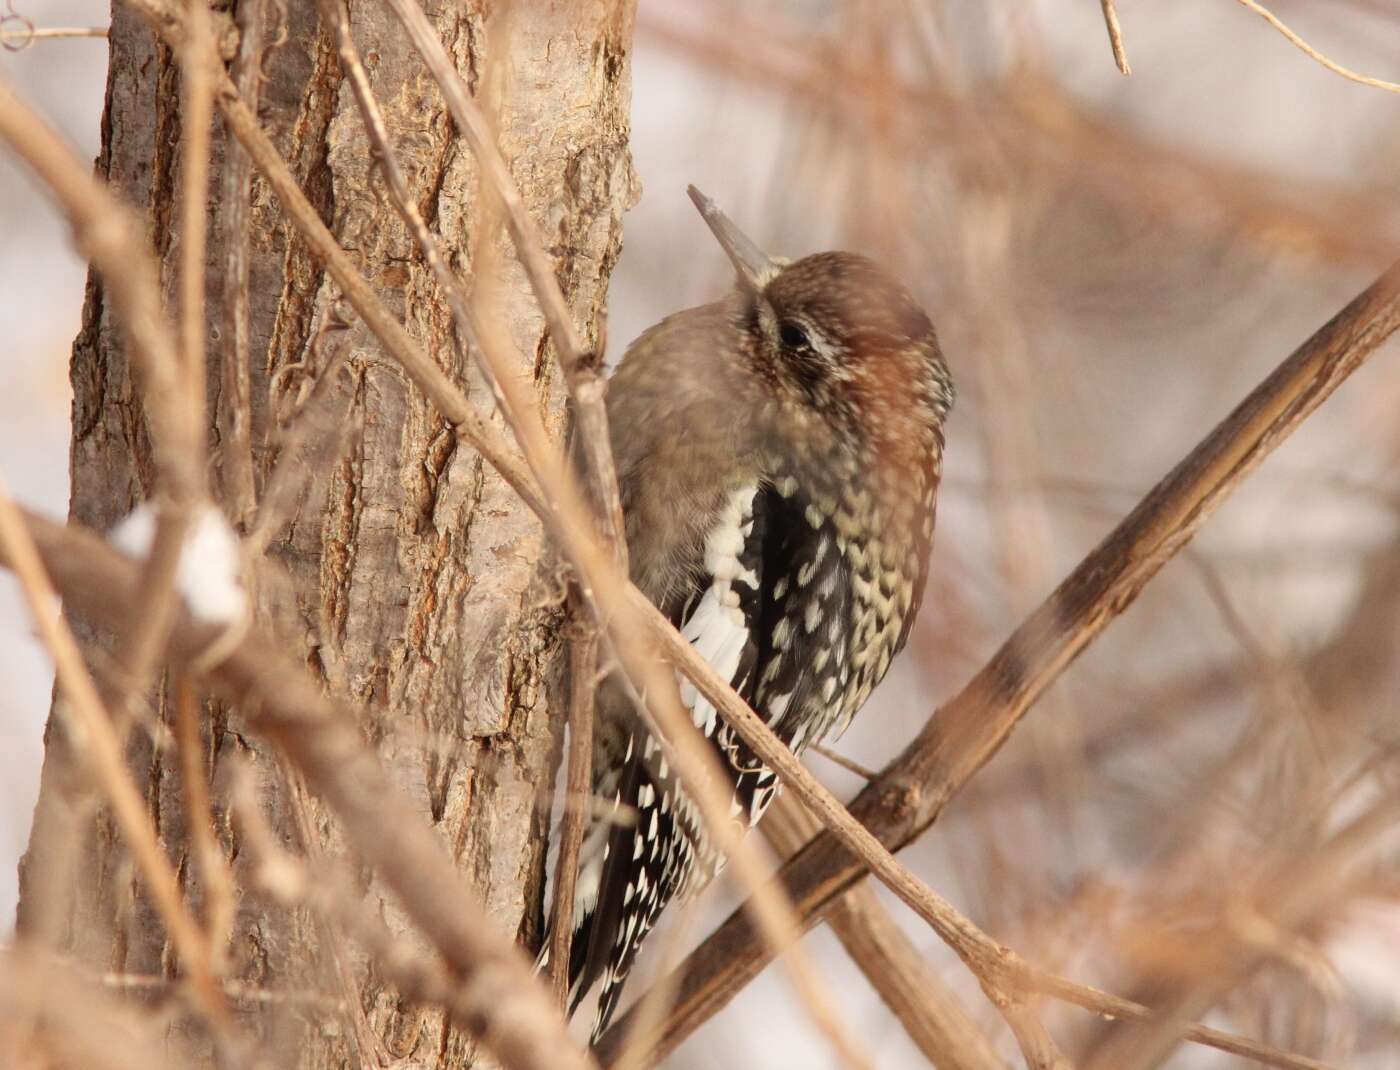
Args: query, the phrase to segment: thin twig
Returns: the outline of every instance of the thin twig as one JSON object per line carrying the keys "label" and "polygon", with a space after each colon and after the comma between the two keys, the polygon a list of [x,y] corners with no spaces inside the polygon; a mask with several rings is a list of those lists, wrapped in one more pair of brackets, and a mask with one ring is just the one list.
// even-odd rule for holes
{"label": "thin twig", "polygon": [[551,915],[550,958],[550,980],[560,1007],[567,1007],[569,970],[574,924],[574,899],[580,850],[587,820],[591,787],[594,711],[597,691],[598,635],[591,621],[583,621],[583,614],[575,612],[574,617],[585,633],[574,638],[570,651],[570,670],[569,741],[563,815],[558,832],[559,850],[555,868]]}
{"label": "thin twig", "polygon": [[187,18],[188,34],[181,50],[181,148],[179,284],[179,316],[182,368],[186,383],[186,419],[196,422],[189,440],[199,451],[191,461],[203,471],[206,397],[205,364],[205,261],[212,110],[212,93],[209,75],[211,64],[217,61],[213,50],[208,7],[202,3],[190,3]]}
{"label": "thin twig", "polygon": [[[479,346],[477,325],[464,287],[448,266],[438,243],[431,234],[415,199],[410,192],[405,174],[390,139],[385,121],[356,48],[343,0],[318,0],[321,17],[333,34],[342,70],[349,81],[364,123],[374,162],[385,179],[390,198],[406,224],[424,260],[442,289],[453,318],[455,340],[463,362],[469,361]],[[499,408],[509,422],[513,405],[521,402],[521,391],[508,392],[485,362],[478,361]]]}
{"label": "thin twig", "polygon": [[993,986],[984,981],[984,990],[1010,1026],[1023,1056],[1028,1070],[1073,1070],[1073,1066],[1060,1050],[1032,1004],[1032,998],[1020,987],[1017,979],[1017,987]]}
{"label": "thin twig", "polygon": [[[274,989],[224,978],[221,983],[222,991],[234,1002],[261,1004],[305,1006],[324,1012],[342,1013],[346,1012],[346,1001],[342,998],[323,993],[291,989]],[[106,972],[92,976],[94,983],[116,991],[134,991],[139,992],[160,991],[171,987],[171,979],[163,975]]]}
{"label": "thin twig", "polygon": [[[1037,991],[1085,1009],[1101,1017],[1129,1021],[1151,1021],[1157,1013],[1142,1004],[1063,978],[1033,970],[1024,977],[1027,985]],[[1310,1057],[1289,1052],[1223,1031],[1192,1023],[1184,1034],[1185,1039],[1282,1070],[1338,1070],[1332,1065]]]}
{"label": "thin twig", "polygon": [[164,400],[150,395],[147,402],[170,405],[170,418],[181,423],[193,486],[167,488],[158,505],[155,535],[143,568],[143,582],[117,656],[118,673],[109,689],[108,704],[123,724],[146,689],[167,641],[167,633],[174,616],[176,576],[195,507],[204,497],[205,329],[204,272],[212,103],[207,67],[214,59],[208,7],[198,2],[190,6],[189,33],[180,51],[181,85],[181,172],[179,194],[180,241],[178,272],[180,364],[177,377],[184,388]]}
{"label": "thin twig", "polygon": [[1120,72],[1126,76],[1131,75],[1131,70],[1124,47],[1120,25],[1116,10],[1115,0],[1101,0],[1101,6],[1115,62]]}
{"label": "thin twig", "polygon": [[12,52],[22,51],[38,40],[68,38],[105,38],[109,35],[106,27],[31,27],[20,31],[12,31],[0,30],[0,45]]}
{"label": "thin twig", "polygon": [[868,782],[876,779],[879,773],[843,755],[831,748],[821,744],[814,744],[808,748],[834,764],[860,777]]}
{"label": "thin twig", "polygon": [[585,349],[554,273],[554,269],[499,147],[491,124],[476,103],[457,68],[417,0],[385,0],[404,27],[443,94],[452,117],[485,174],[485,185],[499,199],[520,260],[529,278],[562,361],[570,365],[581,359]]}
{"label": "thin twig", "polygon": [[120,631],[113,669],[103,688],[104,704],[112,713],[120,730],[128,727],[143,702],[167,640],[175,609],[175,583],[185,542],[192,523],[192,516],[185,503],[164,499],[157,503],[156,523],[151,545],[143,564],[142,582],[130,609],[127,625]]}
{"label": "thin twig", "polygon": [[[220,459],[227,513],[235,527],[243,532],[252,523],[257,501],[252,441],[250,310],[250,211],[252,169],[248,155],[235,136],[224,137],[225,160],[220,195],[221,242],[225,256],[222,297],[224,347],[221,354]],[[239,33],[238,50],[231,67],[231,77],[245,105],[256,114],[259,100],[266,0],[239,0],[235,12]]]}
{"label": "thin twig", "polygon": [[1261,17],[1303,53],[1328,70],[1348,80],[1367,86],[1393,92],[1400,93],[1400,84],[1360,74],[1335,62],[1317,50],[1284,23],[1266,7],[1254,0],[1236,0],[1244,7]]}
{"label": "thin twig", "polygon": [[226,972],[228,943],[232,933],[236,909],[233,881],[216,834],[206,770],[205,751],[200,726],[201,702],[188,674],[181,676],[176,689],[174,737],[178,751],[185,821],[202,884],[205,925],[211,971],[217,978]]}

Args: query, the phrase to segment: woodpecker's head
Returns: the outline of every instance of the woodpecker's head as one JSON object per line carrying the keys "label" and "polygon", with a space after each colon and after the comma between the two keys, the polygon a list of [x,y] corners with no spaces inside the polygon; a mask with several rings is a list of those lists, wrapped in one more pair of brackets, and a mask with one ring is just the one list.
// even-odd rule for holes
{"label": "woodpecker's head", "polygon": [[772,258],[759,249],[711,200],[692,186],[688,192],[737,272],[736,314],[747,354],[781,406],[796,435],[805,427],[819,433],[832,433],[883,453],[912,451],[921,458],[942,451],[942,425],[953,400],[952,383],[929,318],[900,283],[868,257],[846,252],[823,252],[794,261]]}

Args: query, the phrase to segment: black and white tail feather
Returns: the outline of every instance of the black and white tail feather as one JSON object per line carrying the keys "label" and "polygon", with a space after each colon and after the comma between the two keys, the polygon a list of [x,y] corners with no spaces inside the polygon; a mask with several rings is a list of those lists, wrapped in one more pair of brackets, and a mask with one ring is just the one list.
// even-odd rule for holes
{"label": "black and white tail feather", "polygon": [[[695,648],[796,751],[817,740],[846,715],[856,679],[868,677],[849,662],[844,643],[850,625],[850,567],[831,517],[797,493],[795,480],[782,478],[734,491],[716,519],[704,547],[704,571],[671,619]],[[575,895],[575,927],[569,971],[571,1011],[599,978],[602,984],[592,1037],[596,1040],[610,1020],[641,943],[671,900],[699,887],[722,866],[694,805],[653,738],[638,722],[629,740],[622,768],[602,771],[594,790],[608,803],[586,832]],[[758,759],[687,680],[680,689],[696,725],[715,746],[734,779],[730,816],[749,827],[759,820],[779,787],[772,771]],[[548,936],[538,964],[548,964]]]}

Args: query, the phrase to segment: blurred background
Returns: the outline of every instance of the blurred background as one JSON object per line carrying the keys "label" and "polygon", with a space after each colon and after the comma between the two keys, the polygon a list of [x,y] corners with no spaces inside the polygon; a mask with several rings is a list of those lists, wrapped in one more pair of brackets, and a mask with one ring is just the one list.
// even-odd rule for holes
{"label": "blurred background", "polygon": [[[728,267],[683,193],[694,181],[772,253],[793,256],[837,246],[866,252],[894,266],[930,309],[958,384],[929,592],[914,640],[836,750],[868,768],[885,763],[1135,502],[1272,368],[1400,253],[1400,96],[1349,82],[1317,65],[1235,0],[1119,4],[1131,78],[1115,70],[1099,6],[1091,0],[808,0],[697,4],[643,0],[634,53],[633,153],[644,196],[630,216],[610,302],[611,355],[666,312],[714,298],[729,285]],[[1396,787],[1400,672],[1400,348],[1391,342],[1256,473],[1032,712],[1011,741],[904,860],[979,924],[1038,964],[1111,989],[1179,952],[1253,866],[1306,851]],[[1213,1012],[1209,1022],[1352,1068],[1400,1066],[1400,837],[1367,843],[1320,923],[1288,944]],[[27,504],[59,516],[67,506],[67,354],[79,321],[85,274],[60,221],[17,168],[0,153],[0,477]],[[0,578],[0,935],[13,921],[15,876],[37,787],[51,676],[5,574]],[[829,1066],[831,1057],[771,969],[669,1061],[670,1067]],[[0,53],[0,72],[95,157],[104,84],[105,42],[80,38]],[[1400,78],[1400,1],[1276,0],[1274,12],[1335,61],[1381,78]],[[925,1063],[826,931],[809,938],[882,1068]],[[1011,1057],[1015,1050],[967,972],[906,910],[889,900],[920,950]],[[104,24],[107,7],[84,0],[26,0],[22,12],[40,26]],[[1042,1013],[1069,1047],[1096,1025],[1086,1012],[1046,1002]],[[1183,1047],[1169,1066],[1206,1069],[1248,1064],[1201,1048]],[[814,754],[808,764],[845,798],[861,778]],[[705,918],[718,920],[730,903],[721,885],[706,893]]]}

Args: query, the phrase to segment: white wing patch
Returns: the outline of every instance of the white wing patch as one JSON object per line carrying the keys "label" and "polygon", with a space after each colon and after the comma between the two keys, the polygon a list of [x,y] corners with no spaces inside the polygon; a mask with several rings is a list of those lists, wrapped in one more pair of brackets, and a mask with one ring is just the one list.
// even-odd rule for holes
{"label": "white wing patch", "polygon": [[[735,584],[744,584],[756,593],[759,579],[753,570],[744,567],[741,556],[753,527],[753,503],[758,487],[751,484],[733,493],[706,539],[704,550],[704,566],[712,581],[683,625],[681,632],[699,654],[724,679],[732,685],[750,634],[750,627],[742,612]],[[703,697],[688,679],[680,677],[681,700],[691,709],[694,722],[708,738],[713,738],[717,723],[717,711],[710,701]]]}

